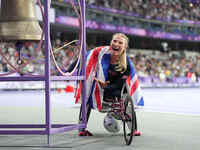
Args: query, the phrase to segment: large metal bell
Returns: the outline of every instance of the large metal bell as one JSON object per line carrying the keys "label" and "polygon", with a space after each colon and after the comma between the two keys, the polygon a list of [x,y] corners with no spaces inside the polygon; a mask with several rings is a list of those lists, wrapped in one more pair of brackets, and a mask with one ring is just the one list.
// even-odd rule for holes
{"label": "large metal bell", "polygon": [[42,31],[36,16],[35,7],[35,0],[1,0],[0,20],[0,39],[7,40],[18,40],[16,41],[23,40],[40,40]]}

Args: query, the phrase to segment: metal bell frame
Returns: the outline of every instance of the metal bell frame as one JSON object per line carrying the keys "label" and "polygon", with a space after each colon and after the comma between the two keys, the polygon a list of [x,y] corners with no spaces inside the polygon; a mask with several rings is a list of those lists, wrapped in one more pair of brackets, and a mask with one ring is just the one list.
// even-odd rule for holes
{"label": "metal bell frame", "polygon": [[[50,135],[58,133],[62,133],[68,131],[77,130],[81,128],[85,128],[86,126],[86,103],[85,99],[86,93],[85,88],[86,90],[85,75],[85,66],[86,38],[86,33],[85,12],[85,0],[80,0],[82,15],[82,27],[81,25],[82,30],[81,39],[83,40],[82,59],[82,66],[81,70],[82,74],[79,76],[51,76],[50,73],[50,25],[49,18],[50,0],[44,0],[44,10],[45,40],[44,38],[45,46],[45,75],[43,76],[39,76],[35,77],[31,76],[26,76],[14,77],[16,76],[8,77],[0,77],[0,82],[11,81],[44,81],[45,83],[45,123],[43,124],[0,124],[0,135],[47,135],[47,143],[49,147],[50,145]],[[83,117],[83,123],[73,124],[52,124],[51,119],[51,110],[50,89],[50,85],[51,81],[61,81],[63,80],[74,80],[74,81],[78,80],[82,81],[82,103],[83,107],[82,111]],[[22,130],[26,128],[30,128],[33,129],[34,127],[34,130]],[[8,130],[8,128],[15,128],[15,130]],[[40,128],[40,130],[35,130],[38,128]],[[43,129],[42,131],[41,129],[42,127]],[[21,130],[16,130],[19,129]]]}

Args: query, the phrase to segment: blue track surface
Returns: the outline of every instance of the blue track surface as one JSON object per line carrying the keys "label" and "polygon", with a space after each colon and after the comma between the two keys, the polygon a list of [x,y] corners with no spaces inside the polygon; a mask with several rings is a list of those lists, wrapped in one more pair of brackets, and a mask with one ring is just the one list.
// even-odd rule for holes
{"label": "blue track surface", "polygon": [[200,90],[199,88],[168,88],[164,89],[159,88],[155,89],[143,89],[144,98],[145,104],[145,108],[149,110],[163,112],[168,112],[185,114],[200,115],[200,108],[199,110],[200,103],[199,99],[200,93],[199,94]]}
{"label": "blue track surface", "polygon": [[[58,150],[62,149],[85,150],[122,150],[120,149],[130,150],[134,149],[141,150],[186,150],[190,149],[195,150],[199,150],[200,124],[199,118],[200,114],[199,107],[200,103],[199,98],[199,93],[200,89],[192,88],[174,89],[143,89],[145,108],[137,111],[138,129],[142,132],[142,136],[138,137],[134,137],[133,143],[129,146],[125,146],[122,130],[117,134],[108,133],[103,126],[103,119],[106,114],[95,111],[91,112],[91,117],[88,124],[88,129],[95,135],[91,137],[81,137],[77,136],[77,130],[60,134],[51,135],[51,144],[53,144],[52,148],[46,147],[47,141],[47,136],[35,135],[0,135],[0,149],[5,150],[20,150],[37,149],[41,150],[50,149]],[[39,124],[45,122],[44,107],[45,109],[44,91],[0,91],[0,120],[1,124],[13,124],[11,123],[24,124]],[[52,122],[59,123],[77,123],[79,112],[78,104],[74,104],[73,93],[58,93],[52,90],[51,94]]]}
{"label": "blue track surface", "polygon": [[[146,88],[147,89],[142,89],[144,97],[145,107],[144,107],[146,110],[164,112],[178,113],[185,114],[200,115],[200,110],[199,108],[200,104],[199,95],[200,89],[198,88],[168,88],[164,89],[158,88],[154,89]],[[44,91],[1,91],[0,94],[0,105],[3,106],[16,106],[14,107],[21,106],[44,106]],[[56,92],[57,91],[52,91],[51,94],[51,99],[52,105],[61,105],[67,107],[75,107],[79,105],[80,104],[75,104],[74,101],[73,93],[65,93],[64,91],[60,93]]]}

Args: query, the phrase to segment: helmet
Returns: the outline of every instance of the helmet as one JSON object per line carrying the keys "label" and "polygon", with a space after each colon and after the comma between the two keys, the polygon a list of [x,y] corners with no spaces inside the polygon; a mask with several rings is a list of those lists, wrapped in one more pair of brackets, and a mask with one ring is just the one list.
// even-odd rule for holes
{"label": "helmet", "polygon": [[108,113],[104,118],[104,123],[103,121],[104,125],[104,128],[109,132],[116,133],[120,131],[120,126],[118,120],[113,117],[111,113]]}

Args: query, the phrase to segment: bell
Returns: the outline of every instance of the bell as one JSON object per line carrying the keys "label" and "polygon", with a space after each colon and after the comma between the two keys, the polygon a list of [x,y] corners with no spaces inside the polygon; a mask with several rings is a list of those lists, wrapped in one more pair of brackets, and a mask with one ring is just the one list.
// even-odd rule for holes
{"label": "bell", "polygon": [[19,41],[20,40],[24,41],[28,40],[32,41],[33,40],[40,40],[42,31],[39,24],[36,16],[35,5],[35,0],[1,0],[0,20],[0,39],[5,40],[15,40]]}

